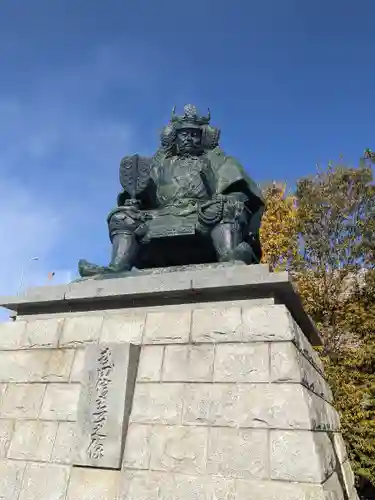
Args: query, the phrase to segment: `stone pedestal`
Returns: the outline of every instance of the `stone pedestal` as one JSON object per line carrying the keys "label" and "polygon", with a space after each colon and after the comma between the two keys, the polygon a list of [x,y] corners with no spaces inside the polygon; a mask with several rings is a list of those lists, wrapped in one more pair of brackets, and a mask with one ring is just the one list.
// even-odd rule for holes
{"label": "stone pedestal", "polygon": [[340,433],[340,426],[320,360],[312,347],[320,342],[319,334],[303,309],[286,273],[270,273],[267,266],[217,265],[113,279],[84,281],[63,286],[34,289],[17,298],[3,298],[0,304],[16,312],[16,321],[0,324],[0,499],[8,500],[356,500],[351,468]]}

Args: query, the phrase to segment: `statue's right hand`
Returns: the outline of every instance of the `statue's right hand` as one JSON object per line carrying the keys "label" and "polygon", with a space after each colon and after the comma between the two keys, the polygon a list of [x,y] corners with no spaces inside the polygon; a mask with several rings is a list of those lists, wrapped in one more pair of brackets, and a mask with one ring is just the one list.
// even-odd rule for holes
{"label": "statue's right hand", "polygon": [[107,222],[116,220],[121,221],[129,220],[133,221],[142,222],[145,220],[145,216],[137,206],[138,205],[132,205],[130,206],[123,206],[117,207],[110,212],[107,218]]}

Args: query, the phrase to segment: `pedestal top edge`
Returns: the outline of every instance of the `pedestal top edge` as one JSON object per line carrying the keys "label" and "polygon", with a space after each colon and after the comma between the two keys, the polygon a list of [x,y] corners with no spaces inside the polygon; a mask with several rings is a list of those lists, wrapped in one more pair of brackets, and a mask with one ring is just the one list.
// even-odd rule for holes
{"label": "pedestal top edge", "polygon": [[274,297],[277,303],[284,304],[304,333],[314,345],[321,345],[320,335],[314,324],[305,311],[300,298],[294,289],[290,275],[286,272],[270,272],[268,265],[261,264],[252,266],[230,265],[217,267],[209,266],[165,273],[131,276],[116,279],[94,280],[85,280],[64,285],[32,288],[22,295],[14,297],[0,297],[0,306],[13,310],[20,315],[54,313],[69,311],[89,311],[110,308],[115,309],[123,307],[142,307],[142,306],[208,302]]}
{"label": "pedestal top edge", "polygon": [[28,289],[23,293],[15,296],[0,296],[0,307],[16,310],[22,306],[43,303],[53,303],[68,300],[72,302],[110,297],[133,297],[149,295],[167,292],[171,293],[178,292],[219,288],[223,288],[266,283],[278,283],[282,281],[289,281],[288,273],[271,273],[268,264],[261,264],[248,266],[235,264],[200,266],[187,266],[180,270],[161,272],[129,274],[123,277],[99,279],[95,278],[75,281],[67,284],[52,286],[35,287]]}

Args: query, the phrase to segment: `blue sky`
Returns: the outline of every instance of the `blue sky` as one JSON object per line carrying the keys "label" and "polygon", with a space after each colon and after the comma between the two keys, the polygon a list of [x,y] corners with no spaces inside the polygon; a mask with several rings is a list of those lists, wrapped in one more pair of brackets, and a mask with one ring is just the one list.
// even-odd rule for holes
{"label": "blue sky", "polygon": [[[2,0],[0,7],[0,185],[0,294],[15,293],[20,286],[20,276],[24,271],[26,286],[46,283],[47,271],[56,271],[56,283],[74,276],[77,261],[81,256],[103,264],[108,261],[110,248],[105,220],[119,190],[118,167],[121,156],[135,152],[150,154],[157,148],[159,130],[167,121],[174,103],[181,110],[184,103],[193,102],[204,112],[210,106],[214,125],[222,127],[222,146],[229,153],[238,157],[257,182],[286,179],[291,185],[298,177],[314,172],[316,162],[325,163],[343,153],[349,161],[356,162],[365,147],[374,147],[375,85],[375,4],[374,0],[316,0],[312,2],[297,0],[193,0],[182,2],[167,0],[32,0]],[[38,255],[39,261],[28,261]]]}

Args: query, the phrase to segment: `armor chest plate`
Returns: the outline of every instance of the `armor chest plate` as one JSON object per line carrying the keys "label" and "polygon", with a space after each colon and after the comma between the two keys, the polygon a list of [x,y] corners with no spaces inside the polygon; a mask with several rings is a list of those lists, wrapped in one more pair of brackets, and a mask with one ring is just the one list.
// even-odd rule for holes
{"label": "armor chest plate", "polygon": [[192,158],[183,158],[173,159],[167,163],[167,162],[159,169],[158,176],[158,182],[157,197],[162,206],[184,198],[193,199],[208,199],[210,196],[210,189],[207,183],[206,178],[207,162],[200,158]]}

